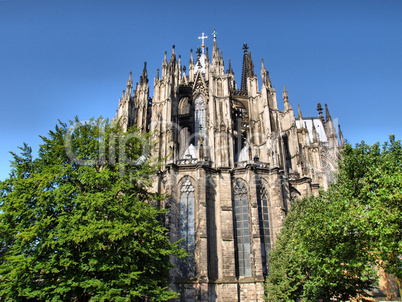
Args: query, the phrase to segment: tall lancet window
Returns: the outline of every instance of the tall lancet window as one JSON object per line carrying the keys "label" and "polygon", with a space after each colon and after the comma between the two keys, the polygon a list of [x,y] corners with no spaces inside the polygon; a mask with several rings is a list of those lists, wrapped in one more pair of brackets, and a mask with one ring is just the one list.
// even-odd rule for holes
{"label": "tall lancet window", "polygon": [[200,133],[200,127],[201,129],[201,133],[203,137],[204,142],[206,138],[206,117],[205,113],[206,109],[206,105],[204,99],[200,94],[195,100],[195,134],[195,147],[199,148],[198,147],[198,141]]}
{"label": "tall lancet window", "polygon": [[250,237],[250,232],[248,206],[247,190],[246,186],[244,182],[238,179],[234,180],[234,203],[235,225],[236,238],[237,264],[237,273],[239,277],[244,276],[251,276],[251,260]]}
{"label": "tall lancet window", "polygon": [[180,234],[182,239],[182,247],[184,247],[190,256],[180,260],[180,271],[184,277],[195,277],[195,263],[194,259],[195,243],[195,219],[194,212],[195,214],[194,201],[194,187],[190,180],[186,179],[181,188],[180,203]]}
{"label": "tall lancet window", "polygon": [[265,187],[261,183],[257,188],[258,213],[259,221],[259,225],[261,245],[261,254],[262,258],[263,274],[266,275],[268,274],[268,254],[271,247],[270,224],[269,220],[268,199],[268,194]]}

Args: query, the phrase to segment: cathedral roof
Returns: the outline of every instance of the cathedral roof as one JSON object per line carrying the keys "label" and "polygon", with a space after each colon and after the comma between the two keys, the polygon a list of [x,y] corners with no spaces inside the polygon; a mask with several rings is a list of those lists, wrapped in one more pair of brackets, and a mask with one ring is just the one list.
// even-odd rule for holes
{"label": "cathedral roof", "polygon": [[[316,117],[318,118],[303,118],[302,122],[304,127],[307,128],[309,136],[310,142],[313,143],[314,139],[313,140],[314,134],[314,128],[317,134],[317,138],[320,142],[325,143],[329,142],[328,141],[327,136],[325,131],[325,127],[322,122],[320,118]],[[302,126],[300,123],[300,120],[296,120],[296,127],[301,130]],[[314,123],[314,127],[313,126]]]}

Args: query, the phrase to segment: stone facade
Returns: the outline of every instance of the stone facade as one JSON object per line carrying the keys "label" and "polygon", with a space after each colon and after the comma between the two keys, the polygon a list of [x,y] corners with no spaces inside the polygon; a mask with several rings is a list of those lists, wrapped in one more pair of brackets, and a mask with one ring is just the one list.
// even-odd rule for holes
{"label": "stone facade", "polygon": [[296,119],[285,86],[283,92],[284,111],[278,110],[277,95],[263,61],[261,68],[261,89],[254,71],[254,65],[247,45],[243,45],[243,69],[240,87],[236,83],[230,60],[226,72],[214,33],[212,57],[203,44],[197,51],[195,61],[192,50],[188,68],[182,65],[181,57],[176,57],[174,45],[169,62],[166,51],[160,74],[159,68],[154,81],[154,96],[150,98],[146,65],[134,91],[131,74],[119,105],[115,119],[125,128],[136,125],[144,132],[151,132],[158,146],[153,155],[162,162],[162,171],[155,177],[154,188],[162,193],[167,193],[169,197],[163,206],[167,208],[166,222],[172,242],[183,238],[182,243],[191,256],[185,260],[171,259],[175,268],[171,273],[173,280],[172,287],[182,295],[179,301],[263,301],[264,292],[263,285],[267,272],[268,252],[281,228],[285,216],[295,198],[317,193],[319,188],[326,189],[332,180],[343,141],[342,133],[335,130],[334,123],[326,106],[326,118],[319,103],[317,117],[303,117],[299,107]]}

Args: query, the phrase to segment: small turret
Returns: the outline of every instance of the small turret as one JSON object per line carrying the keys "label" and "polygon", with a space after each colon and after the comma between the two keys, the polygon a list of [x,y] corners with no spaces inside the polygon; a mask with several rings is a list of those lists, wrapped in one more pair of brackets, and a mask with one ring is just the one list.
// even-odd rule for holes
{"label": "small turret", "polygon": [[126,87],[127,87],[127,94],[130,95],[131,95],[132,90],[133,86],[132,77],[132,71],[130,71],[129,75],[129,79],[128,79]]}
{"label": "small turret", "polygon": [[172,52],[170,60],[170,64],[174,65],[176,61],[175,46],[174,44],[172,47]]}
{"label": "small turret", "polygon": [[164,59],[162,65],[162,79],[164,79],[167,75],[167,71],[168,73],[167,69],[168,65],[167,56],[167,51],[165,51],[164,55]]}
{"label": "small turret", "polygon": [[285,86],[283,86],[283,98],[285,110],[287,111],[292,109],[289,103],[288,93],[287,92]]}
{"label": "small turret", "polygon": [[[147,84],[148,84],[148,78],[146,66],[147,66],[147,62],[144,62],[144,66],[142,74],[140,77],[140,85]],[[131,75],[130,76],[131,78]]]}
{"label": "small turret", "polygon": [[303,119],[300,107],[299,103],[298,105],[298,115],[297,119],[300,120],[302,120]]}
{"label": "small turret", "polygon": [[234,74],[232,68],[231,64],[231,60],[229,57],[229,63],[227,64],[229,64],[227,72],[229,74]]}
{"label": "small turret", "polygon": [[326,131],[328,136],[336,136],[336,132],[331,115],[330,116],[329,110],[327,104],[325,104],[326,116],[326,122],[325,127],[326,125]]}
{"label": "small turret", "polygon": [[193,82],[194,80],[194,66],[193,53],[193,49],[191,49],[191,52],[189,64],[189,82]]}

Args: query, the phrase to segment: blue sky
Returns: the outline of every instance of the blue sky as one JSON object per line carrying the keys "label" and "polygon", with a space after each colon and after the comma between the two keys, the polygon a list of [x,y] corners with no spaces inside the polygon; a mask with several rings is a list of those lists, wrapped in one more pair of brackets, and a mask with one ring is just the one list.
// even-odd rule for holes
{"label": "blue sky", "polygon": [[171,53],[172,45],[176,45],[176,53],[181,54],[183,64],[187,66],[191,48],[196,49],[200,44],[198,37],[203,32],[210,37],[205,43],[212,50],[212,32],[216,27],[218,46],[223,52],[226,68],[230,57],[238,84],[241,78],[242,44],[247,41],[254,61],[255,71],[259,76],[262,57],[281,101],[282,86],[286,85],[290,102],[294,109],[300,104],[304,116],[317,115],[316,107],[318,102],[327,103],[333,118],[338,118],[345,137],[352,145],[364,139],[367,143],[384,142],[392,132],[401,140],[402,88],[402,1],[312,1],[149,1],[1,0],[0,5],[0,102],[1,106],[0,133],[0,180],[4,180],[9,174],[10,151],[16,152],[25,141],[36,152],[41,141],[38,135],[46,135],[57,123],[58,119],[65,122],[77,115],[83,120],[98,116],[113,117],[131,69],[134,82],[138,81],[146,60],[151,84],[165,52]]}

